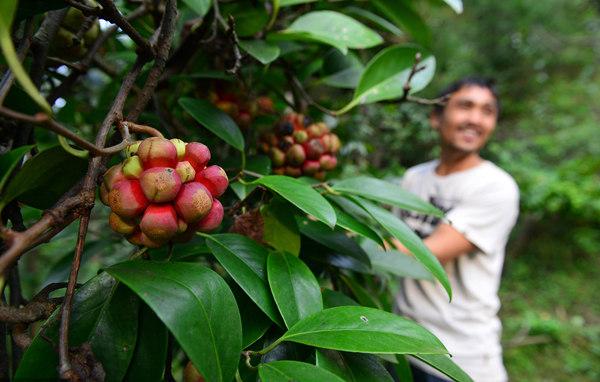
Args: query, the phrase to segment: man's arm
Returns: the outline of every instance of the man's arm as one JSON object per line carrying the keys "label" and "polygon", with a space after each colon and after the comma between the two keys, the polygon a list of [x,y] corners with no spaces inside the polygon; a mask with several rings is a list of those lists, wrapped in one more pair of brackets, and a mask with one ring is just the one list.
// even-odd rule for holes
{"label": "man's arm", "polygon": [[[424,239],[423,242],[442,264],[447,262],[461,255],[475,251],[477,247],[467,240],[464,235],[459,232],[449,224],[440,224],[431,235]],[[399,250],[406,253],[411,253],[400,241],[395,238],[392,238],[393,245]]]}

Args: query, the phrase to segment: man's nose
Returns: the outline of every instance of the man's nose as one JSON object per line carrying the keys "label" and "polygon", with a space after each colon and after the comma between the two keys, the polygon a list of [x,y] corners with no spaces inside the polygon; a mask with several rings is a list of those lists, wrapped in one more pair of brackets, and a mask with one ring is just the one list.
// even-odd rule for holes
{"label": "man's nose", "polygon": [[484,113],[480,110],[476,108],[472,108],[467,115],[467,122],[474,125],[481,126],[483,124],[485,117]]}

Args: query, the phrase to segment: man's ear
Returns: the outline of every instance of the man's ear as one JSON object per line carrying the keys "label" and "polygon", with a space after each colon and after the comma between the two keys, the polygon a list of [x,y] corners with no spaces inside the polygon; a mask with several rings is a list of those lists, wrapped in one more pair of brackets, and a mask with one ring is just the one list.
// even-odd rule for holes
{"label": "man's ear", "polygon": [[438,130],[440,126],[441,122],[441,116],[440,114],[433,111],[432,111],[429,116],[429,122],[432,127],[434,130]]}

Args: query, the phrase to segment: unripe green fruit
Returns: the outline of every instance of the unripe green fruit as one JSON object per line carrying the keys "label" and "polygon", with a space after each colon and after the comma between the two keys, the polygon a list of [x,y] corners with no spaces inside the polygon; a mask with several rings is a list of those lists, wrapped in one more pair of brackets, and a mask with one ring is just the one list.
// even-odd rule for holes
{"label": "unripe green fruit", "polygon": [[85,20],[85,15],[78,9],[70,7],[67,12],[61,23],[63,27],[74,33],[78,32]]}
{"label": "unripe green fruit", "polygon": [[304,148],[299,144],[293,144],[289,149],[286,154],[286,163],[293,166],[298,166],[302,164],[306,159],[306,154]]}
{"label": "unripe green fruit", "polygon": [[175,169],[179,176],[180,176],[181,180],[182,183],[186,183],[194,180],[195,176],[196,176],[196,172],[192,165],[187,161],[182,161],[177,164],[177,165]]}
{"label": "unripe green fruit", "polygon": [[98,22],[94,21],[91,26],[85,33],[83,37],[84,39],[84,43],[86,47],[91,47],[99,36],[100,32],[100,27]]}
{"label": "unripe green fruit", "polygon": [[173,168],[165,167],[153,167],[143,172],[140,177],[140,184],[145,196],[152,202],[161,203],[168,202],[174,199],[181,188],[182,182],[177,172]]}
{"label": "unripe green fruit", "polygon": [[140,144],[137,153],[145,169],[156,167],[166,167],[175,168],[177,161],[177,150],[174,144],[165,138],[155,137],[144,139]]}
{"label": "unripe green fruit", "polygon": [[293,135],[295,142],[301,144],[307,141],[308,139],[308,133],[305,131],[307,130],[296,130]]}
{"label": "unripe green fruit", "polygon": [[134,156],[127,158],[123,163],[122,171],[125,177],[129,179],[138,179],[144,170],[141,162],[138,156]]}
{"label": "unripe green fruit", "polygon": [[137,141],[133,143],[129,145],[128,145],[125,151],[125,155],[126,157],[130,157],[137,154],[137,152],[141,143],[141,141]]}
{"label": "unripe green fruit", "polygon": [[175,145],[177,153],[177,158],[179,161],[183,160],[183,159],[185,155],[185,151],[186,143],[180,139],[173,138],[175,139],[170,139],[170,141]]}

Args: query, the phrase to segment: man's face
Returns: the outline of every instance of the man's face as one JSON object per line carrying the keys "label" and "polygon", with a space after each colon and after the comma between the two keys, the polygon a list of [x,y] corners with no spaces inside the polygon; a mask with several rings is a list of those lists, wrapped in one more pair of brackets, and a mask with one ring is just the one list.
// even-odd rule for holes
{"label": "man's face", "polygon": [[431,123],[434,128],[439,131],[443,147],[466,154],[477,153],[482,149],[494,130],[496,125],[498,112],[496,99],[489,89],[475,85],[466,85],[451,95],[442,115],[431,115]]}

